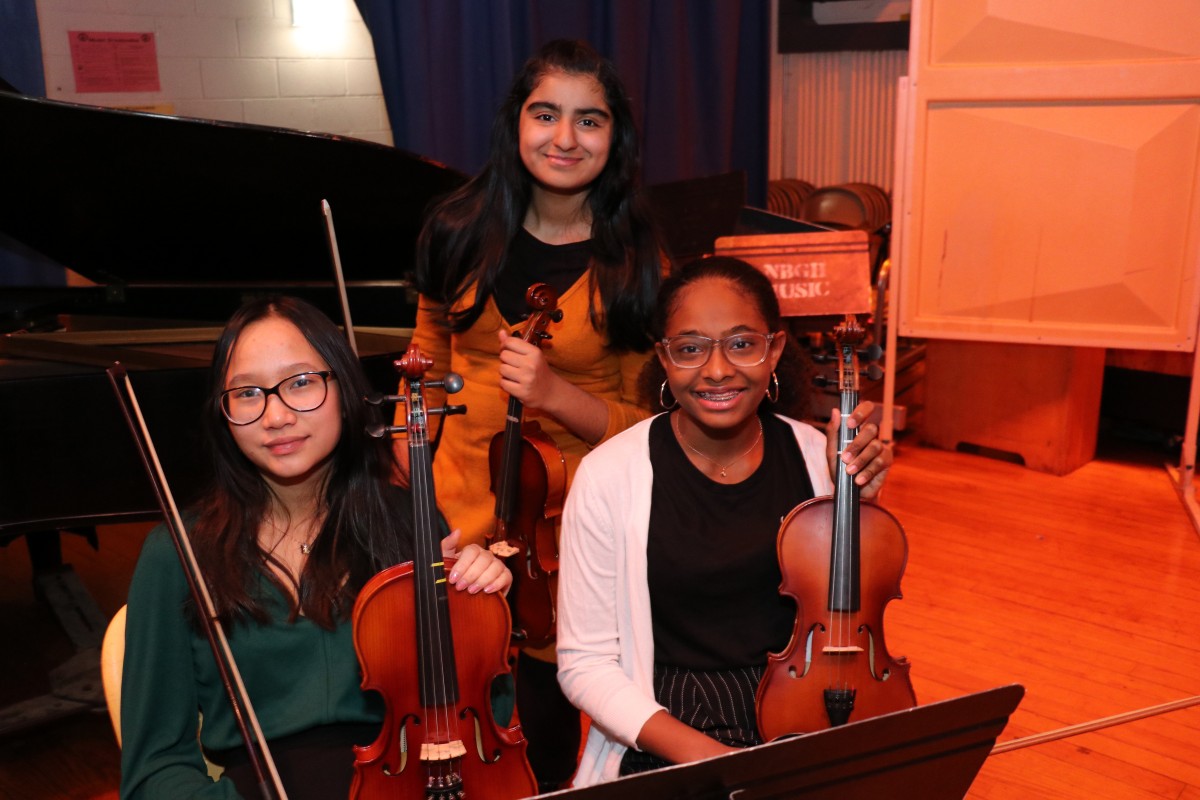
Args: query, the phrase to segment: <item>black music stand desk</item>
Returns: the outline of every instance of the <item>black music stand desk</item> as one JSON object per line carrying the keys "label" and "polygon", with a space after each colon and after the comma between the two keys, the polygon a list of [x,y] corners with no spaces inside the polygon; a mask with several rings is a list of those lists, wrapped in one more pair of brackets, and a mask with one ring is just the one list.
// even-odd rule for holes
{"label": "black music stand desk", "polygon": [[643,798],[686,800],[762,800],[785,798],[844,800],[888,798],[892,800],[945,800],[963,798],[1024,693],[1024,687],[1014,684],[758,746],[737,753],[635,775],[587,788],[554,792],[541,797],[561,797],[573,800],[639,800]]}

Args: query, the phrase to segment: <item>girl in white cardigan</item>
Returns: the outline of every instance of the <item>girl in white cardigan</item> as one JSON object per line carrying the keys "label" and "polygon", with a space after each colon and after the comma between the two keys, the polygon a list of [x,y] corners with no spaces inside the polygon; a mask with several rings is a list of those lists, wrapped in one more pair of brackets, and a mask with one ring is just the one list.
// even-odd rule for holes
{"label": "girl in white cardigan", "polygon": [[[582,460],[564,510],[558,629],[559,679],[566,696],[593,721],[574,786],[584,786],[657,767],[710,757],[758,743],[753,697],[770,652],[782,651],[790,635],[796,609],[779,595],[780,572],[774,544],[782,516],[808,498],[832,494],[837,438],[774,411],[804,407],[804,384],[788,347],[772,285],[756,268],[733,258],[712,258],[693,263],[663,284],[654,325],[659,376],[655,391],[667,413],[648,419],[603,444]],[[893,458],[872,424],[863,424],[873,407],[863,402],[847,424],[861,429],[841,457],[866,499],[877,494]],[[835,409],[827,431],[837,430],[839,415]]]}

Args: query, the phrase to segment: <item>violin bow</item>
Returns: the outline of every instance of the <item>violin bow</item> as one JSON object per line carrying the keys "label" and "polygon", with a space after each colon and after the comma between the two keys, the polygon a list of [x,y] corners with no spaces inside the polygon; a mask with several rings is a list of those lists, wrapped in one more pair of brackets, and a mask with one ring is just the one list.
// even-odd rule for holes
{"label": "violin bow", "polygon": [[[193,552],[191,541],[167,481],[131,382],[123,365],[117,362],[106,371],[163,514],[164,521],[177,551],[189,590],[200,613],[203,628],[211,649],[264,800],[287,800],[287,796],[229,645],[223,626],[218,618],[201,570]],[[271,785],[267,782],[246,721],[252,729],[271,777]]]}
{"label": "violin bow", "polygon": [[992,748],[989,755],[994,755],[1090,732],[1096,731],[1133,721],[1195,706],[1200,704],[1199,695],[1103,718],[999,743]]}
{"label": "violin bow", "polygon": [[327,239],[329,245],[334,273],[334,279],[338,290],[346,337],[352,352],[358,357],[358,350],[351,318],[346,287],[330,205],[326,199],[322,199],[321,203],[323,216],[325,220]]}

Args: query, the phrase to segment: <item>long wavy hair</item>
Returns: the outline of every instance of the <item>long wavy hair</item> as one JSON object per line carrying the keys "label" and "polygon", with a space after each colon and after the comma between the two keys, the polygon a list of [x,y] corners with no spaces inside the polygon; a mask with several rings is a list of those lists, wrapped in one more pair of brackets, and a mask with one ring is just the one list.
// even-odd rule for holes
{"label": "long wavy hair", "polygon": [[[197,559],[206,577],[218,615],[226,622],[250,618],[263,623],[271,617],[258,584],[263,578],[277,585],[287,598],[294,588],[299,599],[289,610],[290,621],[300,612],[327,628],[347,618],[358,590],[376,571],[412,557],[412,512],[408,493],[388,484],[393,459],[387,442],[365,435],[366,425],[378,419],[378,412],[362,400],[371,391],[358,360],[339,331],[323,313],[303,300],[287,297],[272,297],[250,301],[233,315],[218,338],[211,367],[208,396],[202,426],[211,464],[211,483],[195,508],[191,534]],[[249,325],[274,316],[294,324],[335,374],[343,433],[334,449],[317,508],[326,515],[297,586],[288,588],[268,563],[275,560],[258,545],[259,526],[273,508],[273,492],[254,464],[239,450],[221,410],[220,400],[233,347]]]}
{"label": "long wavy hair", "polygon": [[[609,346],[620,351],[644,351],[652,344],[646,327],[664,266],[653,224],[637,186],[640,163],[638,136],[630,101],[613,65],[583,41],[555,40],[546,44],[519,72],[493,122],[489,161],[480,174],[439,203],[433,210],[417,242],[416,283],[421,293],[435,301],[448,328],[457,333],[468,329],[477,321],[505,266],[510,246],[521,225],[532,197],[533,179],[519,154],[519,122],[524,103],[546,74],[554,72],[593,76],[601,86],[612,117],[612,141],[607,162],[589,189],[587,201],[592,217],[593,258],[590,296],[599,290],[602,309],[588,308],[592,328],[607,334]],[[474,287],[474,304],[457,312],[452,309]]]}
{"label": "long wavy hair", "polygon": [[[774,289],[768,278],[753,266],[737,258],[718,256],[699,259],[689,263],[663,282],[651,322],[651,331],[656,342],[664,337],[668,320],[680,302],[680,295],[685,288],[706,280],[725,281],[753,303],[771,331],[785,330],[785,326]],[[811,360],[789,335],[775,372],[779,385],[778,397],[773,403],[764,396],[759,406],[759,414],[773,411],[795,418],[809,416],[810,391],[812,372]],[[642,402],[650,408],[661,409],[660,391],[667,374],[658,358],[651,358],[639,377],[639,395]]]}

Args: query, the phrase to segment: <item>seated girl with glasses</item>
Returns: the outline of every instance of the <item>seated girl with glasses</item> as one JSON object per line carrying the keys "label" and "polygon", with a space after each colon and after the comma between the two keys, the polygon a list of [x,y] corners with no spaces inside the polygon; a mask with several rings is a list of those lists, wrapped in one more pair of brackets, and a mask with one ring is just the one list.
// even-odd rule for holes
{"label": "seated girl with glasses", "polygon": [[[583,458],[564,509],[558,632],[559,680],[567,697],[593,720],[574,785],[583,786],[671,764],[701,759],[760,743],[755,720],[755,693],[770,653],[784,650],[797,614],[793,604],[779,594],[781,575],[775,544],[782,518],[804,500],[833,493],[839,413],[835,409],[826,433],[776,412],[803,413],[807,402],[800,351],[788,345],[772,284],[752,266],[736,259],[717,257],[694,262],[663,282],[653,323],[658,358],[643,375],[643,390],[668,410],[621,433]],[[874,406],[862,402],[847,425],[860,429],[841,457],[866,499],[878,493],[892,460],[892,451],[878,440],[876,425],[864,423]]]}
{"label": "seated girl with glasses", "polygon": [[[362,400],[370,390],[359,363],[337,328],[316,308],[290,297],[249,302],[232,317],[217,342],[210,377],[209,403],[201,424],[212,461],[211,484],[188,518],[194,551],[286,790],[292,799],[348,797],[354,759],[351,746],[375,741],[385,711],[378,695],[363,693],[349,618],[358,591],[379,570],[412,559],[413,513],[410,493],[391,484],[391,443],[369,437],[364,431],[379,415]],[[168,533],[160,527],[147,536],[129,591],[121,709],[123,798],[260,796],[233,714]],[[450,581],[459,591],[505,591],[512,579],[506,568],[488,552],[472,545],[462,551]],[[226,769],[216,783],[207,776],[200,743],[209,759]],[[454,555],[458,531],[443,539],[443,552]],[[197,742],[198,710],[204,719]]]}

